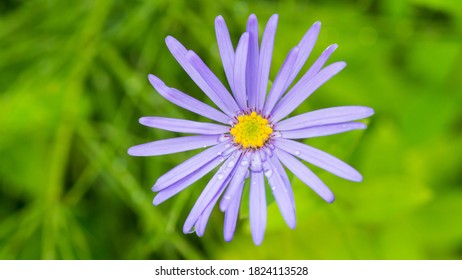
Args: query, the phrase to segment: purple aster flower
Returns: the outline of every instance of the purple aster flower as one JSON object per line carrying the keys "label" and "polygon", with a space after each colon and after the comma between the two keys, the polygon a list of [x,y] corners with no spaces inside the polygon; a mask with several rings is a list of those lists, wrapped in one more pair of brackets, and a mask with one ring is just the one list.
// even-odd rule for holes
{"label": "purple aster flower", "polygon": [[127,152],[134,156],[156,156],[203,148],[207,148],[159,177],[152,189],[156,194],[153,203],[157,205],[177,194],[216,168],[218,169],[200,195],[185,222],[183,232],[188,233],[194,230],[198,236],[203,236],[211,212],[219,200],[219,209],[224,212],[224,239],[229,242],[233,238],[245,183],[249,177],[249,211],[251,230],[254,243],[258,245],[262,242],[266,226],[267,212],[265,179],[268,184],[283,217],[290,228],[296,228],[294,197],[289,179],[284,166],[326,201],[332,203],[335,197],[326,185],[307,167],[300,160],[310,163],[345,179],[358,182],[362,180],[360,173],[344,162],[320,150],[294,140],[334,134],[367,127],[362,123],[353,121],[369,117],[374,113],[371,108],[359,106],[347,106],[322,109],[286,118],[318,88],[346,66],[345,62],[337,62],[323,66],[338,45],[330,45],[298,81],[293,83],[314,47],[320,28],[320,22],[314,23],[301,40],[288,54],[271,87],[267,90],[278,16],[274,14],[268,21],[259,46],[257,17],[253,14],[248,19],[246,32],[242,34],[236,48],[233,47],[225,21],[220,15],[215,20],[216,35],[220,54],[230,89],[229,91],[194,51],[188,50],[173,37],[166,37],[166,43],[173,56],[193,80],[216,105],[218,110],[174,88],[169,87],[154,75],[149,75],[149,81],[159,94],[171,102],[190,111],[210,119],[217,123],[208,123],[179,119],[159,117],[142,117],[139,122],[146,126],[194,135],[156,141],[131,147]]}

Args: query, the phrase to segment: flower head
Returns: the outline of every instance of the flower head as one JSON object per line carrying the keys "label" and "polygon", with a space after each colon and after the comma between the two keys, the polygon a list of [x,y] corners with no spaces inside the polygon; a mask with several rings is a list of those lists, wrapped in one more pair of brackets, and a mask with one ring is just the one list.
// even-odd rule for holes
{"label": "flower head", "polygon": [[319,21],[312,25],[298,45],[289,52],[269,91],[267,89],[278,16],[274,14],[268,21],[259,46],[257,17],[253,14],[248,19],[246,32],[242,35],[235,50],[224,20],[220,15],[215,20],[216,37],[230,92],[193,51],[187,49],[173,37],[166,37],[166,43],[173,56],[193,80],[216,105],[218,110],[174,88],[170,88],[154,75],[149,75],[149,80],[153,86],[164,98],[181,107],[210,119],[217,123],[206,123],[187,120],[158,117],[142,117],[140,123],[147,126],[176,132],[189,133],[197,135],[156,141],[131,147],[127,153],[136,156],[153,156],[203,148],[207,148],[160,177],[152,188],[157,194],[152,202],[156,205],[180,192],[216,168],[218,169],[200,195],[185,222],[183,229],[186,234],[194,230],[200,237],[204,233],[210,214],[220,199],[219,208],[225,213],[224,228],[224,239],[229,242],[233,237],[245,182],[250,176],[249,211],[253,242],[258,245],[263,241],[266,224],[266,198],[265,177],[282,215],[289,227],[294,228],[296,224],[294,198],[290,182],[283,165],[327,202],[333,202],[334,196],[327,186],[308,168],[299,159],[317,166],[348,180],[361,181],[362,177],[355,169],[329,154],[294,140],[334,134],[367,127],[362,123],[353,121],[372,116],[372,108],[357,106],[332,107],[286,118],[292,112],[318,88],[346,66],[345,62],[336,62],[324,67],[325,63],[336,48],[335,44],[328,47],[297,82],[293,83],[315,44],[320,28]]}

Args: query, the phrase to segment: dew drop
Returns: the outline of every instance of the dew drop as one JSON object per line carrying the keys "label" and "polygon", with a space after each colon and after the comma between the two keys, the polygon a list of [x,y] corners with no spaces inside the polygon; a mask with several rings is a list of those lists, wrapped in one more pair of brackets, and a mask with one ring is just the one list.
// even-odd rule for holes
{"label": "dew drop", "polygon": [[266,153],[262,151],[260,151],[260,157],[263,162],[265,162],[267,158],[266,155]]}
{"label": "dew drop", "polygon": [[234,121],[233,120],[229,120],[228,123],[229,125],[233,125],[234,123]]}
{"label": "dew drop", "polygon": [[220,181],[221,180],[224,178],[224,174],[220,172],[218,174],[217,172],[217,177]]}
{"label": "dew drop", "polygon": [[276,147],[272,144],[269,144],[268,147],[272,150],[276,149],[274,148]]}
{"label": "dew drop", "polygon": [[220,157],[219,161],[222,162],[226,159],[224,157]]}
{"label": "dew drop", "polygon": [[252,171],[259,172],[262,170],[262,163],[260,158],[259,153],[254,153],[256,154],[253,154],[250,164],[251,168]]}
{"label": "dew drop", "polygon": [[252,185],[256,185],[256,181],[254,181],[253,180]]}
{"label": "dew drop", "polygon": [[230,162],[229,160],[228,167],[232,168],[235,164],[235,162],[231,160]]}
{"label": "dew drop", "polygon": [[228,137],[226,136],[228,135],[222,134],[218,137],[218,140],[220,143],[226,141]]}
{"label": "dew drop", "polygon": [[282,137],[282,133],[278,131],[277,131],[273,133],[273,137],[277,138]]}
{"label": "dew drop", "polygon": [[203,145],[203,148],[207,148],[207,145]]}
{"label": "dew drop", "polygon": [[271,186],[271,190],[272,188],[273,192],[276,188],[277,187]]}
{"label": "dew drop", "polygon": [[229,143],[225,145],[225,148],[228,148],[232,145]]}
{"label": "dew drop", "polygon": [[245,167],[249,165],[249,163],[247,159],[243,159],[241,162],[241,166]]}
{"label": "dew drop", "polygon": [[269,178],[273,175],[273,171],[270,169],[269,169],[264,172],[266,173],[264,173],[267,178]]}
{"label": "dew drop", "polygon": [[222,153],[224,152],[221,151],[217,152],[217,155],[222,155]]}
{"label": "dew drop", "polygon": [[190,231],[187,232],[187,234],[190,234],[195,233],[196,229],[195,230],[195,226],[193,226]]}
{"label": "dew drop", "polygon": [[293,153],[297,156],[298,156],[302,153],[298,150],[297,150]]}

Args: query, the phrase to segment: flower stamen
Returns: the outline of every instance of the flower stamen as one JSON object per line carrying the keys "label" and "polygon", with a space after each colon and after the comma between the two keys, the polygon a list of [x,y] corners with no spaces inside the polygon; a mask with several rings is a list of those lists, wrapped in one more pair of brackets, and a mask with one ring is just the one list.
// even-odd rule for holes
{"label": "flower stamen", "polygon": [[259,148],[263,147],[268,140],[273,131],[267,119],[264,118],[260,115],[255,112],[253,112],[247,115],[241,115],[237,117],[237,121],[234,125],[230,130],[230,134],[234,137],[234,142],[241,145],[244,148]]}

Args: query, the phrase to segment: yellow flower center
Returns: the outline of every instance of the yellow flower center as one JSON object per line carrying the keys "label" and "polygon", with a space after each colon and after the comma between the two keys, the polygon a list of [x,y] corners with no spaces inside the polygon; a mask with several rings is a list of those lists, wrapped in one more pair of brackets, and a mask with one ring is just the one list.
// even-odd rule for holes
{"label": "yellow flower center", "polygon": [[230,131],[231,135],[233,135],[235,143],[240,144],[244,148],[259,148],[263,146],[269,138],[273,130],[268,122],[268,120],[259,115],[255,112],[250,113],[252,114],[238,116],[236,124],[232,127]]}

